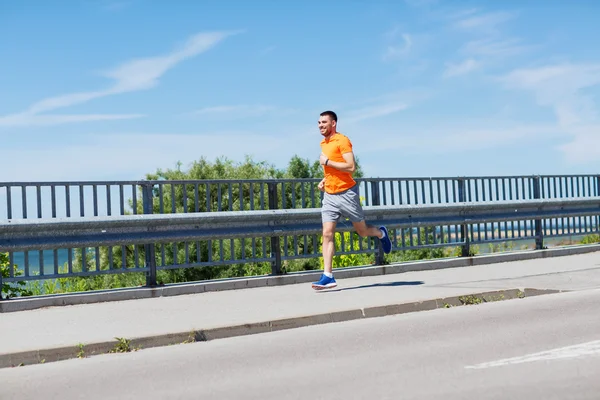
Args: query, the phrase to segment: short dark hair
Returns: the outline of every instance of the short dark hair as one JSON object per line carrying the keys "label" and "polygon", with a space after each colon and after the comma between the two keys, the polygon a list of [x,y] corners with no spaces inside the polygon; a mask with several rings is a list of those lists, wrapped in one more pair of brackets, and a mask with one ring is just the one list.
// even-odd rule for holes
{"label": "short dark hair", "polygon": [[320,116],[328,116],[333,120],[337,122],[337,116],[335,112],[331,111],[325,111],[321,113]]}

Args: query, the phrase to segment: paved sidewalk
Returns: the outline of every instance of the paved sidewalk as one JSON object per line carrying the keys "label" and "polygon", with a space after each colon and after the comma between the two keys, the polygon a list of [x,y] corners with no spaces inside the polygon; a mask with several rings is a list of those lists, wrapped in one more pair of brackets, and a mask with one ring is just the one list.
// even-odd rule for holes
{"label": "paved sidewalk", "polygon": [[[600,251],[586,254],[475,266],[344,279],[338,279],[338,288],[329,291],[315,292],[307,283],[145,299],[56,307],[0,314],[0,367],[76,357],[79,344],[83,344],[86,355],[104,353],[116,343],[115,338],[139,339],[132,342],[143,347],[180,343],[185,340],[201,340],[267,331],[311,324],[430,309],[443,306],[431,300],[442,299],[444,304],[456,304],[458,296],[478,293],[513,290],[507,297],[515,297],[515,289],[585,290],[600,287]],[[401,309],[401,305],[408,305],[406,309]]]}

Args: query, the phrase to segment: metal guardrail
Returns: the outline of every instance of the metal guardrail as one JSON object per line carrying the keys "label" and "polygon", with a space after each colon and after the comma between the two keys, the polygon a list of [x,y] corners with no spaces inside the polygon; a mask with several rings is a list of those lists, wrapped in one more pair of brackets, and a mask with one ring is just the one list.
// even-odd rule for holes
{"label": "metal guardrail", "polygon": [[[249,211],[316,209],[321,206],[322,194],[317,187],[319,179],[247,179],[243,180],[193,180],[45,182],[0,182],[0,219],[10,220],[13,224],[18,221],[45,222],[85,218],[98,221],[105,217],[156,215],[175,216],[179,214],[222,213]],[[200,238],[141,244],[121,240],[117,246],[105,246],[88,241],[75,247],[52,248],[31,246],[25,251],[8,251],[10,265],[16,264],[24,274],[16,278],[11,270],[5,281],[54,279],[59,277],[99,275],[107,273],[140,272],[148,274],[147,284],[152,285],[157,281],[153,271],[250,263],[271,263],[273,273],[280,273],[283,265],[290,260],[315,259],[319,258],[320,228],[300,234],[296,231],[285,231],[279,236],[269,236],[270,231],[259,237],[246,238],[237,236],[230,230],[206,240]],[[365,207],[410,206],[420,207],[458,205],[478,203],[555,199],[594,198],[600,195],[600,175],[576,175],[365,178],[357,179]],[[394,229],[394,250],[401,251],[437,247],[460,246],[462,255],[470,255],[470,245],[521,240],[535,240],[535,248],[542,248],[542,238],[594,233],[598,232],[598,219],[595,215],[546,219],[459,223],[447,221],[442,225],[420,226]],[[338,255],[363,254],[374,255],[376,265],[385,261],[375,239],[359,239],[354,232],[349,237],[340,235],[341,243]]]}
{"label": "metal guardrail", "polygon": [[[315,238],[322,230],[320,208],[298,209],[238,211],[163,214],[32,219],[14,219],[0,220],[0,252],[56,251],[61,248],[95,248],[98,256],[99,246],[141,246],[145,264],[135,268],[108,268],[104,270],[73,272],[71,268],[61,274],[56,263],[52,272],[41,270],[37,276],[26,270],[24,276],[11,276],[4,281],[28,280],[129,272],[146,272],[149,286],[156,284],[157,270],[168,269],[173,265],[160,264],[160,254],[156,254],[156,248],[173,242],[196,243],[208,243],[220,240],[222,254],[224,241],[230,241],[233,250],[233,241],[262,241],[263,251],[258,258],[255,253],[248,261],[272,262],[272,274],[280,274],[281,260],[305,257],[319,257],[318,246],[303,254],[285,254],[280,237],[298,236]],[[485,243],[510,240],[535,239],[537,248],[542,248],[544,238],[564,235],[596,233],[600,231],[600,197],[585,198],[474,202],[447,204],[365,206],[365,212],[370,223],[387,225],[393,238],[393,250],[402,250],[407,248],[461,246],[463,255],[468,255],[471,243]],[[350,249],[349,253],[365,252],[382,255],[374,239],[368,248]],[[235,260],[205,261],[204,265],[243,262],[243,258]],[[513,230],[512,237],[500,234],[502,223],[507,233],[509,223]],[[339,223],[339,231],[352,231],[351,223]],[[190,262],[176,267],[190,267],[202,265],[202,261]],[[430,236],[421,237],[423,230]],[[515,222],[517,226],[517,237],[514,233]],[[377,258],[379,264],[383,258]]]}
{"label": "metal guardrail", "polygon": [[[320,207],[322,195],[317,186],[319,179],[247,179],[243,180],[194,180],[43,182],[0,182],[0,217],[9,219],[54,218],[81,216],[99,216],[152,213],[159,214],[189,212],[306,208]],[[463,177],[363,178],[357,179],[365,205],[444,204],[461,202],[502,201],[536,199],[591,197],[600,195],[600,175],[566,175]]]}

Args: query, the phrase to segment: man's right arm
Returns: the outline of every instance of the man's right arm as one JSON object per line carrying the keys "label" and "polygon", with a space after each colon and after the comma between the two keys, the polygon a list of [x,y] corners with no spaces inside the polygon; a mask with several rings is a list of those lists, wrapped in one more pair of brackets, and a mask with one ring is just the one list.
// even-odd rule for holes
{"label": "man's right arm", "polygon": [[[325,181],[326,181],[325,174],[325,165],[321,164],[323,171],[324,176],[323,179],[319,182],[318,187],[318,188],[320,191],[324,191]],[[323,151],[323,147],[322,149],[322,153],[320,154],[324,154]]]}

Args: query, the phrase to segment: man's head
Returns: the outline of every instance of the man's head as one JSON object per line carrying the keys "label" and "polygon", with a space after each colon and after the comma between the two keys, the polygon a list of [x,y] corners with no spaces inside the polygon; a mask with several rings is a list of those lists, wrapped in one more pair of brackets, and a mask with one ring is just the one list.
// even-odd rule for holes
{"label": "man's head", "polygon": [[336,133],[337,123],[337,115],[332,111],[323,111],[320,115],[318,122],[318,126],[320,131],[323,136],[327,137],[332,134]]}

